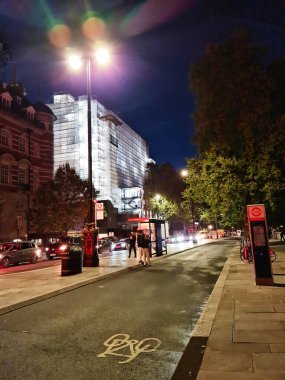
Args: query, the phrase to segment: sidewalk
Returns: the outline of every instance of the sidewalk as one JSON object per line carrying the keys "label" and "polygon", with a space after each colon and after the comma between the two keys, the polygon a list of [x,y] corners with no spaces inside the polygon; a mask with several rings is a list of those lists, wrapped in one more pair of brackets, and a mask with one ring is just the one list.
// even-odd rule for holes
{"label": "sidewalk", "polygon": [[208,337],[208,340],[197,380],[276,380],[285,380],[285,245],[273,246],[277,254],[277,259],[272,265],[274,277],[274,286],[255,286],[254,264],[243,263],[239,257],[239,247],[237,246],[233,249],[223,269],[204,310],[193,332],[192,337]]}

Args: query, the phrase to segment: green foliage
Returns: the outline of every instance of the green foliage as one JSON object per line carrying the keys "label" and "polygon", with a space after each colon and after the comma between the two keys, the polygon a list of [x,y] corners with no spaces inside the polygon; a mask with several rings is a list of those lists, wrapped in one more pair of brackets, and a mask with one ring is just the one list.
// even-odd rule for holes
{"label": "green foliage", "polygon": [[32,218],[33,228],[35,231],[43,233],[48,232],[65,232],[78,226],[82,226],[87,217],[88,203],[88,181],[80,179],[79,175],[67,164],[57,169],[54,180],[53,180],[41,186],[37,191],[34,198],[31,213],[32,211]]}
{"label": "green foliage", "polygon": [[172,201],[165,197],[162,197],[158,200],[154,197],[149,199],[149,208],[156,214],[164,218],[164,219],[168,220],[175,215],[179,214],[179,209],[178,204],[174,201]]}
{"label": "green foliage", "polygon": [[254,47],[251,43],[248,33],[240,31],[234,33],[224,45],[209,47],[204,57],[192,67],[190,78],[190,87],[196,97],[196,111],[194,115],[196,126],[195,140],[200,152],[198,159],[188,160],[188,176],[186,180],[187,187],[183,194],[185,205],[193,199],[202,219],[208,223],[216,221],[224,227],[236,226],[242,228],[244,217],[244,209],[247,204],[264,203],[267,207],[269,220],[279,220],[274,215],[285,202],[285,139],[284,116],[285,60],[281,59],[266,67],[262,62],[264,50]]}
{"label": "green foliage", "polygon": [[[181,194],[185,187],[184,183],[179,172],[169,163],[165,163],[161,164],[149,164],[147,176],[145,183],[145,190],[148,203],[148,208],[155,214],[160,215],[171,223],[176,223],[183,224],[183,210],[181,206]],[[158,193],[161,197],[159,201],[157,200],[156,196]]]}

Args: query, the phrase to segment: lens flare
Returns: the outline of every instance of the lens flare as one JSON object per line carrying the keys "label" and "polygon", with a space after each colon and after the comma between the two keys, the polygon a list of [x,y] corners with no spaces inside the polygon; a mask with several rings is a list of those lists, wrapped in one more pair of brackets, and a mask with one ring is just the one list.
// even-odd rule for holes
{"label": "lens flare", "polygon": [[173,1],[157,0],[147,0],[141,3],[134,8],[132,10],[121,23],[121,29],[122,33],[128,36],[133,36],[138,35],[152,29],[165,22],[176,17],[190,7],[194,6],[197,0],[177,0]]}
{"label": "lens flare", "polygon": [[71,31],[68,26],[67,26],[63,24],[56,24],[49,30],[48,34],[49,42],[54,46],[58,48],[63,48],[67,47],[70,43],[72,34]]}
{"label": "lens flare", "polygon": [[90,40],[96,40],[101,39],[104,35],[106,30],[106,26],[104,21],[97,17],[92,16],[85,20],[82,24],[82,32],[84,36]]}

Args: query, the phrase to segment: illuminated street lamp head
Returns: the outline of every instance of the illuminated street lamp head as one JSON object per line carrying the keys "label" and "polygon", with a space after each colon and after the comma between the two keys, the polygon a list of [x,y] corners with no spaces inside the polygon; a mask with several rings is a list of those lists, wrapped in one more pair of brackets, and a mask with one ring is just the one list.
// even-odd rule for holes
{"label": "illuminated street lamp head", "polygon": [[96,57],[96,62],[97,62],[102,65],[105,65],[109,63],[110,59],[110,53],[108,48],[103,46],[98,48],[97,47],[95,55]]}
{"label": "illuminated street lamp head", "polygon": [[156,194],[155,197],[156,201],[162,200],[161,199],[161,195],[160,194]]}
{"label": "illuminated street lamp head", "polygon": [[75,70],[77,70],[81,68],[82,66],[82,59],[80,55],[76,54],[72,53],[74,54],[72,54],[68,56],[68,60],[69,66]]}
{"label": "illuminated street lamp head", "polygon": [[189,172],[185,169],[183,169],[183,171],[182,169],[180,173],[182,177],[187,177],[188,173]]}

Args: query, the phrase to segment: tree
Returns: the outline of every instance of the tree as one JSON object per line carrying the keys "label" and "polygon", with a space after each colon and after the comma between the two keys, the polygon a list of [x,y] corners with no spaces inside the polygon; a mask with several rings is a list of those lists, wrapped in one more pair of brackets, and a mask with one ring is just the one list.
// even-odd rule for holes
{"label": "tree", "polygon": [[[185,185],[178,171],[170,163],[163,163],[161,164],[150,164],[148,167],[147,177],[145,181],[145,191],[147,195],[148,207],[153,213],[162,215],[166,219],[172,224],[176,223],[183,226],[185,221],[183,210],[181,206],[182,199],[181,194],[185,187]],[[158,193],[160,196],[160,200],[155,199]]]}
{"label": "tree", "polygon": [[257,48],[252,45],[248,33],[243,31],[236,31],[223,46],[209,46],[204,57],[192,67],[190,75],[190,87],[196,97],[196,110],[194,116],[196,127],[195,141],[199,149],[199,158],[188,161],[188,171],[187,188],[184,193],[185,202],[195,198],[201,208],[201,217],[209,221],[217,218],[226,226],[242,224],[245,205],[252,203],[264,203],[267,207],[269,219],[276,220],[276,212],[285,201],[285,140],[284,115],[285,109],[283,100],[285,79],[284,71],[285,60],[281,59],[267,66],[264,63],[264,49]]}
{"label": "tree", "polygon": [[227,149],[236,154],[255,151],[254,147],[266,136],[271,132],[271,96],[274,87],[272,78],[266,69],[260,64],[264,51],[251,45],[248,32],[236,31],[224,45],[216,46],[210,44],[204,57],[192,67],[190,75],[190,88],[194,93],[196,101],[196,109],[194,116],[196,130],[195,141],[198,146],[200,154],[206,151],[214,145],[223,149]]}
{"label": "tree", "polygon": [[188,174],[185,180],[187,187],[182,195],[188,204],[190,199],[195,202],[195,208],[200,211],[200,220],[205,223],[216,222],[225,227],[229,227],[233,225],[241,226],[243,220],[244,210],[244,205],[247,194],[242,178],[245,172],[245,166],[243,161],[228,157],[224,157],[212,151],[205,154],[204,159],[192,159],[188,161]]}
{"label": "tree", "polygon": [[72,168],[67,164],[58,168],[54,180],[42,185],[37,191],[34,198],[32,208],[32,221],[34,230],[41,233],[52,232],[60,232],[65,233],[69,230],[79,226],[81,228],[86,220],[88,209],[88,180],[82,180],[73,168]]}

